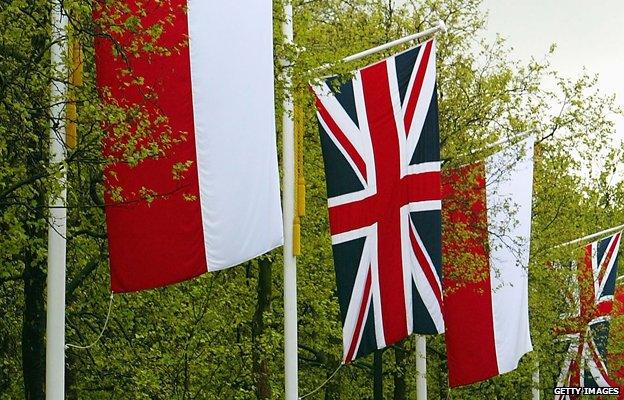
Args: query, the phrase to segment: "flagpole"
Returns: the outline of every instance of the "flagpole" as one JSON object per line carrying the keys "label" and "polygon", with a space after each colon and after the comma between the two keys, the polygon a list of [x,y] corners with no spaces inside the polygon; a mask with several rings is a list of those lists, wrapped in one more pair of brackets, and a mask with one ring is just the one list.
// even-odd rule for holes
{"label": "flagpole", "polygon": [[63,12],[61,2],[56,0],[51,11],[52,34],[51,57],[52,74],[51,93],[50,162],[52,168],[58,167],[60,171],[58,183],[60,187],[60,194],[52,193],[49,198],[47,297],[46,348],[46,400],[64,400],[65,375],[65,286],[66,264],[66,170],[63,164],[65,160],[65,125],[63,96],[66,92],[64,58],[67,47],[66,35],[67,19]]}
{"label": "flagpole", "polygon": [[341,62],[349,62],[358,60],[365,57],[376,53],[405,43],[410,41],[417,40],[424,37],[434,34],[438,32],[446,32],[446,25],[441,19],[436,26],[421,32],[410,35],[404,37],[387,43],[355,54],[344,58]]}
{"label": "flagpole", "polygon": [[539,362],[536,362],[536,367],[533,373],[532,378],[532,400],[540,400],[540,379]]}
{"label": "flagpole", "polygon": [[585,236],[584,237],[567,242],[555,246],[555,248],[557,248],[570,245],[589,240],[608,234],[618,232],[616,231],[624,229],[624,224],[622,224],[596,233]]}
{"label": "flagpole", "polygon": [[[439,32],[446,32],[447,28],[444,22],[440,20],[437,25],[424,31],[413,34],[375,47],[343,58],[340,62],[344,63],[358,60],[381,51],[412,41],[420,39],[427,36],[433,35]],[[327,63],[313,69],[313,71],[319,71],[333,66],[335,64]]]}
{"label": "flagpole", "polygon": [[417,400],[425,400],[427,399],[426,356],[426,336],[422,335],[415,335],[416,347],[416,376]]}
{"label": "flagpole", "polygon": [[[295,212],[295,172],[294,112],[292,86],[292,65],[286,58],[283,62],[284,70],[283,74],[284,84],[283,114],[282,118],[283,138],[282,160],[283,164],[283,214],[284,236],[283,256],[284,260],[284,358],[285,394],[285,400],[298,400],[298,380],[297,293],[296,260],[294,255],[293,240],[293,227]],[[284,18],[282,29],[286,46],[293,44],[293,10],[290,0],[284,0],[283,6]]]}
{"label": "flagpole", "polygon": [[383,397],[383,350],[378,349],[374,351],[373,366],[373,400],[384,400]]}

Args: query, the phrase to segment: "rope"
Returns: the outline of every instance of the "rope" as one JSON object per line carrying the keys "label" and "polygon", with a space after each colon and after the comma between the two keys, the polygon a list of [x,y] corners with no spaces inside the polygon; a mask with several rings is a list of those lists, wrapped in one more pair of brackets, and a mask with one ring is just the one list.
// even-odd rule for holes
{"label": "rope", "polygon": [[71,344],[66,344],[65,346],[66,350],[68,348],[85,349],[89,349],[93,347],[99,342],[103,335],[107,327],[110,317],[112,308],[113,300],[113,293],[110,294],[110,299],[106,319],[103,327],[97,339],[90,344],[86,346],[82,346]]}
{"label": "rope", "polygon": [[318,387],[312,391],[298,398],[300,400],[304,399],[315,393],[324,387],[327,383],[331,381],[331,380],[337,373],[342,367],[344,364],[341,363],[335,371],[331,374],[329,378],[328,378]]}

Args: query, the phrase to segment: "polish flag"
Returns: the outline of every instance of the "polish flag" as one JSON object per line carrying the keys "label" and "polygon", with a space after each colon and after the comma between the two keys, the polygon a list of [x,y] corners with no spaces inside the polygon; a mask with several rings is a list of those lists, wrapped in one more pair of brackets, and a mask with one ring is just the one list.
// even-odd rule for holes
{"label": "polish flag", "polygon": [[100,29],[96,42],[97,85],[104,102],[122,110],[114,120],[107,121],[104,153],[113,163],[105,169],[106,209],[111,271],[112,292],[126,292],[158,287],[186,280],[208,271],[222,270],[262,254],[282,244],[283,240],[275,130],[272,25],[272,2],[268,0],[231,1],[180,0],[146,1],[129,0],[114,2],[96,1],[95,19]]}
{"label": "polish flag", "polygon": [[521,357],[532,349],[528,317],[528,268],[530,243],[534,138],[529,138],[489,157],[483,161],[448,171],[443,175],[443,237],[444,313],[450,387],[454,387],[474,383],[515,369]]}

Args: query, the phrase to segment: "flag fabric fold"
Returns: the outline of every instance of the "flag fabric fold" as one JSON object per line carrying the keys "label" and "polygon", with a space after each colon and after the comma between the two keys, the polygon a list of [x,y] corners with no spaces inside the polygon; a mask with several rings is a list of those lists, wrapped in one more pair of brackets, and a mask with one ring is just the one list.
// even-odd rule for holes
{"label": "flag fabric fold", "polygon": [[443,235],[444,271],[444,316],[446,327],[445,338],[447,350],[450,387],[454,387],[474,383],[515,369],[521,357],[532,349],[528,318],[528,267],[530,243],[534,138],[530,137],[479,162],[443,172],[442,180],[444,231]]}
{"label": "flag fabric fold", "polygon": [[[170,0],[150,3],[129,0],[120,3],[96,2],[95,18],[105,32],[96,39],[97,84],[104,102],[119,107],[123,115],[106,126],[108,134],[104,142],[104,153],[114,161],[105,171],[106,198],[106,220],[108,228],[112,291],[117,292],[134,291],[167,285],[238,264],[281,245],[283,236],[275,135],[272,24],[272,4],[266,1],[236,2],[208,2],[200,0]],[[119,33],[118,25],[128,29]]]}
{"label": "flag fabric fold", "polygon": [[412,333],[431,334],[445,331],[441,310],[441,214],[439,138],[435,66],[435,41],[430,39],[421,45],[357,71],[352,79],[342,84],[333,77],[314,87],[322,150],[325,164],[330,224],[339,301],[343,325],[343,362],[347,363],[359,357],[398,342]]}

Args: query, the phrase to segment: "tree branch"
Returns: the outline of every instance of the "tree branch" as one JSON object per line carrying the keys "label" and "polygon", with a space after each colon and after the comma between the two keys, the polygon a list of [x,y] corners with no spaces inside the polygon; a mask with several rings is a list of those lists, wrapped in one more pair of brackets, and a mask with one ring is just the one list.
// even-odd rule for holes
{"label": "tree branch", "polygon": [[66,291],[66,301],[67,305],[71,304],[75,298],[75,292],[80,285],[96,270],[99,264],[100,260],[98,259],[94,259],[87,263],[81,270],[73,280],[68,284]]}

